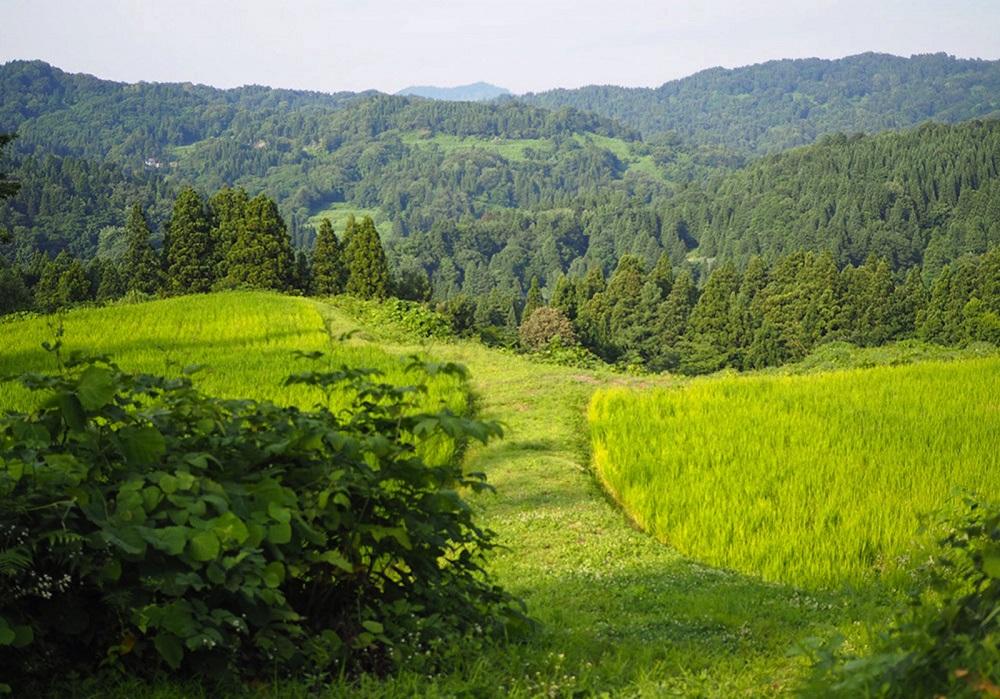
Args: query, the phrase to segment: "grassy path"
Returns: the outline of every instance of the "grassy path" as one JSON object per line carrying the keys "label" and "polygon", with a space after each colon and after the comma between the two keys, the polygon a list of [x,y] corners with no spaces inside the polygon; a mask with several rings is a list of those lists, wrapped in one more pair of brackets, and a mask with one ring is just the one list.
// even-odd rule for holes
{"label": "grassy path", "polygon": [[[399,345],[380,337],[379,346],[401,353],[423,350],[436,359],[461,362],[470,369],[482,417],[505,423],[506,438],[468,453],[468,468],[485,471],[498,493],[477,498],[482,523],[496,531],[506,549],[493,557],[492,570],[500,583],[526,600],[531,615],[543,622],[543,631],[529,642],[492,651],[440,678],[403,676],[361,688],[372,695],[485,696],[767,696],[789,691],[803,662],[786,654],[796,641],[874,611],[852,607],[848,599],[807,594],[694,563],[633,528],[596,483],[590,471],[584,408],[596,387],[626,380],[612,375],[538,364],[471,343],[438,343],[421,347]],[[322,308],[334,337],[353,325],[333,309]]]}

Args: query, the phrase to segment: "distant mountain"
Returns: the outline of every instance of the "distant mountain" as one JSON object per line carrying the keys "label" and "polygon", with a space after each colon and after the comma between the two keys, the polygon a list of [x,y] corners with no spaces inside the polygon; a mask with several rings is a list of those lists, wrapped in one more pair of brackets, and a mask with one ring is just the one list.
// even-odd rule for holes
{"label": "distant mountain", "polygon": [[836,132],[872,132],[902,128],[930,120],[953,123],[973,118],[1000,115],[1000,61],[966,60],[943,54],[919,55],[906,58],[884,54],[867,53],[836,60],[809,59],[773,61],[735,69],[712,68],[655,88],[626,88],[615,86],[591,86],[529,94],[518,99],[533,105],[553,109],[569,106],[612,118],[641,131],[645,137],[674,133],[684,140],[703,145],[721,146],[744,153],[770,153],[816,141],[820,136]]}
{"label": "distant mountain", "polygon": [[402,96],[415,96],[438,100],[451,101],[484,101],[511,94],[507,89],[483,82],[477,82],[472,84],[450,87],[424,86],[410,86],[395,94]]}

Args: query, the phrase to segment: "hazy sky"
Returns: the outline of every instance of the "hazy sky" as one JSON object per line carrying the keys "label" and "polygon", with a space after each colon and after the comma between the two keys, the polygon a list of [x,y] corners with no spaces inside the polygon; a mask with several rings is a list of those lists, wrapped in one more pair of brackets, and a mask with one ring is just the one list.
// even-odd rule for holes
{"label": "hazy sky", "polygon": [[218,0],[0,0],[0,63],[12,59],[42,59],[64,69],[122,81],[188,81],[228,87],[251,83],[326,91],[374,89],[393,92],[411,84],[455,85],[484,79],[518,92],[594,84],[654,86],[714,65],[732,67],[783,57],[839,57],[871,50],[904,55],[944,51],[961,57],[1000,58],[1000,0],[496,0],[492,2],[391,0]]}

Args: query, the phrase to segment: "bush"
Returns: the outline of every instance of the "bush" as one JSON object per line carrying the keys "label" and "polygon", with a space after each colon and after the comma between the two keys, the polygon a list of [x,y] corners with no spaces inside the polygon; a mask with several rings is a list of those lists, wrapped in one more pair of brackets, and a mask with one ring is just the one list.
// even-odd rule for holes
{"label": "bush", "polygon": [[813,674],[803,692],[803,696],[872,697],[1000,697],[1000,505],[980,503],[967,498],[966,509],[960,516],[945,523],[947,534],[940,540],[941,551],[929,567],[929,585],[912,595],[907,607],[898,613],[889,630],[879,635],[872,653],[863,657],[842,652],[843,638],[826,645],[818,644],[814,652]]}
{"label": "bush", "polygon": [[451,324],[449,319],[420,303],[392,298],[383,301],[358,299],[354,297],[344,295],[337,298],[336,302],[339,307],[368,326],[378,328],[380,335],[404,340],[421,339],[446,339],[452,337]]}
{"label": "bush", "polygon": [[[490,582],[482,571],[483,556],[494,546],[492,533],[477,527],[458,489],[487,489],[483,474],[463,474],[459,465],[430,467],[417,456],[415,442],[441,433],[484,441],[499,434],[499,427],[443,413],[415,414],[411,400],[423,385],[401,388],[380,383],[374,371],[350,369],[302,374],[288,380],[353,395],[353,408],[335,415],[323,406],[307,411],[251,401],[221,400],[199,394],[188,379],[126,374],[107,360],[70,361],[57,376],[24,375],[20,382],[49,396],[37,411],[0,417],[0,678],[22,689],[71,672],[93,673],[100,665],[147,676],[160,670],[212,678],[389,670],[403,649],[470,632],[499,633],[525,620],[521,604]],[[414,375],[459,370],[457,366],[413,365]]]}
{"label": "bush", "polygon": [[523,321],[519,329],[519,337],[522,344],[526,349],[537,351],[549,345],[555,338],[559,338],[561,346],[566,347],[574,345],[577,341],[571,322],[561,310],[549,307],[540,307]]}

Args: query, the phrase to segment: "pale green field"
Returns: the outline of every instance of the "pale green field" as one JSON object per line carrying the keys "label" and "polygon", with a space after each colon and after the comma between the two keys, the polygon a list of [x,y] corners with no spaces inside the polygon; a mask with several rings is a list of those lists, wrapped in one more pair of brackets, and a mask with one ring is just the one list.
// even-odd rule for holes
{"label": "pale green field", "polygon": [[402,143],[412,147],[425,147],[436,146],[446,153],[462,150],[478,149],[497,154],[508,160],[517,161],[528,159],[525,152],[529,148],[538,151],[549,151],[553,148],[551,142],[547,139],[508,139],[477,137],[464,137],[448,134],[436,134],[432,136],[418,132],[408,132],[401,134]]}
{"label": "pale green field", "polygon": [[[56,371],[56,358],[41,348],[42,342],[51,341],[60,322],[63,328],[63,355],[76,351],[89,355],[107,355],[125,370],[177,375],[185,365],[205,365],[193,378],[195,385],[207,394],[227,398],[248,398],[308,408],[327,400],[319,389],[281,385],[289,374],[311,370],[326,370],[344,365],[382,370],[388,383],[411,384],[419,378],[405,371],[405,361],[370,344],[330,335],[320,309],[322,305],[312,300],[263,292],[229,292],[217,294],[179,297],[136,304],[74,310],[60,315],[0,322],[0,376],[12,376],[28,371]],[[457,413],[467,412],[468,394],[456,379],[439,375],[429,385],[430,390],[420,405],[424,409],[447,407]],[[0,410],[24,410],[38,400],[17,383],[0,382]],[[423,452],[426,458],[448,460],[454,455],[454,444],[427,445]],[[327,356],[317,361],[294,357],[295,350],[306,352],[323,351]],[[332,409],[342,406],[343,397],[334,395]]]}
{"label": "pale green field", "polygon": [[695,381],[682,388],[637,392],[619,389],[600,390],[589,404],[589,417],[595,462],[601,479],[638,524],[681,552],[703,562],[782,583],[811,588],[898,581],[931,534],[918,535],[921,515],[938,509],[963,488],[994,497],[1000,494],[1000,359],[995,357],[952,362],[929,362],[908,366],[840,371],[802,376],[723,377]]}
{"label": "pale green field", "polygon": [[319,226],[323,218],[329,218],[338,238],[342,240],[348,217],[354,215],[357,221],[366,216],[371,217],[381,238],[385,240],[392,236],[393,229],[391,222],[380,209],[372,209],[360,208],[344,202],[339,202],[327,205],[324,209],[318,211],[309,217],[308,224],[315,228]]}

